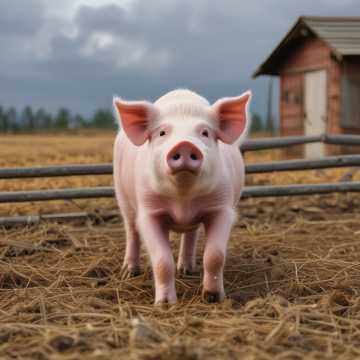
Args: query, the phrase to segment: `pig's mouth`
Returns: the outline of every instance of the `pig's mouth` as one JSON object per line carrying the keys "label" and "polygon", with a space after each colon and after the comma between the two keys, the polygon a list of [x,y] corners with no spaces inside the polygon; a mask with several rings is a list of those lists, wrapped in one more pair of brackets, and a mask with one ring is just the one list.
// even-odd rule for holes
{"label": "pig's mouth", "polygon": [[196,164],[198,160],[194,159],[191,164],[175,157],[175,160],[171,167],[168,168],[170,178],[173,183],[177,188],[182,189],[188,189],[192,187],[195,183],[198,178],[201,171],[201,164]]}
{"label": "pig's mouth", "polygon": [[173,169],[169,169],[169,174],[175,176],[175,177],[182,176],[196,176],[199,174],[199,170],[191,169],[187,168],[183,167],[185,168],[180,168],[175,170]]}
{"label": "pig's mouth", "polygon": [[198,178],[199,172],[186,169],[178,171],[172,172],[170,177],[173,183],[179,188],[188,188],[192,186]]}

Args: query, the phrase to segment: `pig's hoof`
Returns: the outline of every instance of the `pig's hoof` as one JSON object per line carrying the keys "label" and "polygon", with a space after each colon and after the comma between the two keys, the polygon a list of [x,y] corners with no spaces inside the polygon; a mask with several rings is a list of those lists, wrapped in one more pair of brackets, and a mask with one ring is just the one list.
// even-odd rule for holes
{"label": "pig's hoof", "polygon": [[125,265],[124,265],[121,270],[120,275],[121,280],[126,280],[140,275],[141,274],[141,270],[139,266],[129,267],[131,266]]}
{"label": "pig's hoof", "polygon": [[202,297],[205,302],[210,303],[219,303],[223,301],[224,297],[220,292],[212,291],[208,291],[204,290],[202,294]]}
{"label": "pig's hoof", "polygon": [[177,273],[181,276],[190,276],[196,274],[196,267],[187,267],[183,265],[181,265],[177,267]]}
{"label": "pig's hoof", "polygon": [[194,272],[192,270],[184,268],[180,268],[182,269],[178,269],[177,272],[180,276],[190,276],[194,274]]}
{"label": "pig's hoof", "polygon": [[169,308],[176,303],[176,300],[170,300],[166,298],[165,299],[161,299],[155,302],[155,306],[160,307],[158,308],[164,309],[164,310]]}

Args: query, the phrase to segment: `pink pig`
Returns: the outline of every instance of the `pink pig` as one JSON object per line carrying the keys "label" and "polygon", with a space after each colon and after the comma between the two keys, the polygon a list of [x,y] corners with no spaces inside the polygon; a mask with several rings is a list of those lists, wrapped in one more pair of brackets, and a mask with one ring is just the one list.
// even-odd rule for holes
{"label": "pink pig", "polygon": [[204,272],[202,297],[208,302],[221,302],[224,298],[223,273],[227,244],[236,215],[236,206],[239,200],[244,183],[244,163],[238,147],[246,135],[249,124],[248,109],[251,96],[250,90],[237,97],[223,98],[210,105],[206,99],[195,93],[188,90],[174,90],[159,98],[154,104],[146,101],[125,101],[115,96],[113,104],[122,129],[118,134],[114,146],[114,181],[116,196],[124,221],[126,233],[126,250],[123,268],[124,276],[133,276],[139,273],[140,266],[139,261],[140,237],[145,242],[151,261],[155,284],[155,304],[175,303],[177,299],[175,287],[175,267],[170,245],[169,236],[170,231],[182,233],[177,269],[180,273],[191,274],[195,269],[195,250],[199,227],[203,224],[206,236],[203,259]]}

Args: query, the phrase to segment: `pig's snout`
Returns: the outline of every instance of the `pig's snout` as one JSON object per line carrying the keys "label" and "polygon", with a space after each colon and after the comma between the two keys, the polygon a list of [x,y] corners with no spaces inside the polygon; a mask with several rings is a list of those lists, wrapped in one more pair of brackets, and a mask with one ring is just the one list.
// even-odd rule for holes
{"label": "pig's snout", "polygon": [[170,151],[167,156],[167,163],[172,174],[182,171],[187,171],[191,172],[195,174],[199,172],[203,161],[203,156],[201,152],[195,145],[188,141],[183,141],[174,146]]}

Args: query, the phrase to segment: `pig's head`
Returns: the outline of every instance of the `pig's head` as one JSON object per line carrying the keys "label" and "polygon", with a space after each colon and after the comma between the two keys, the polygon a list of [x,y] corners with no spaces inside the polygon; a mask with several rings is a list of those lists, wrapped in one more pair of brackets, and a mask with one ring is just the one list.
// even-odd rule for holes
{"label": "pig's head", "polygon": [[206,99],[188,90],[176,90],[165,95],[153,103],[142,101],[125,101],[119,98],[115,97],[113,102],[115,111],[128,138],[136,146],[148,145],[149,167],[149,179],[163,194],[176,189],[186,191],[191,189],[201,193],[211,190],[211,186],[214,182],[214,176],[220,176],[217,171],[220,159],[219,148],[219,142],[238,145],[242,137],[246,132],[249,123],[248,108],[251,96],[250,90],[237,97],[223,98],[210,105]]}

